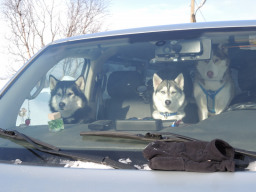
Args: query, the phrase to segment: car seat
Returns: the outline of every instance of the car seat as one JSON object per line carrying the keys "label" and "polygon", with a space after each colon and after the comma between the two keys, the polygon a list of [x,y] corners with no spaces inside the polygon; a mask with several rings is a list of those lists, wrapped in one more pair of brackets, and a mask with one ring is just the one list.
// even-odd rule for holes
{"label": "car seat", "polygon": [[110,74],[108,79],[107,86],[107,91],[110,98],[106,100],[105,105],[105,118],[113,120],[122,119],[132,119],[130,118],[141,119],[147,117],[151,117],[151,107],[149,103],[145,103],[144,101],[137,91],[137,88],[142,85],[144,85],[143,76],[139,72],[135,71],[115,71]]}

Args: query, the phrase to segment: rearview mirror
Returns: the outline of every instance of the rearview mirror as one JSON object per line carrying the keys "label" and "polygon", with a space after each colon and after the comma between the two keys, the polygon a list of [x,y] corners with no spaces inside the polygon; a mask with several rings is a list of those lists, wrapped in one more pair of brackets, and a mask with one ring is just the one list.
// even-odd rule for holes
{"label": "rearview mirror", "polygon": [[152,59],[151,62],[163,62],[167,61],[170,62],[170,61],[174,62],[178,61],[195,60],[199,60],[210,59],[211,47],[211,40],[209,39],[197,39],[195,40],[191,40],[187,41],[183,40],[159,41],[154,44],[156,45],[155,52],[155,58]]}

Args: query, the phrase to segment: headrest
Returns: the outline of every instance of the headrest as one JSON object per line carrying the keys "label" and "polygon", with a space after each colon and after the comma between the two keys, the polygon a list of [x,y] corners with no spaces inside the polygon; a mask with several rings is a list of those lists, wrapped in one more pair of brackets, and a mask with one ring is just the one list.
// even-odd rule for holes
{"label": "headrest", "polygon": [[113,98],[131,98],[138,97],[137,88],[138,86],[143,85],[143,80],[142,75],[141,75],[136,71],[114,71],[116,72],[112,72],[109,77],[107,87],[108,94]]}
{"label": "headrest", "polygon": [[256,78],[255,74],[256,72],[256,68],[254,66],[254,62],[253,64],[249,63],[250,64],[244,64],[242,68],[238,71],[238,82],[239,88],[245,91],[251,91],[256,90],[255,82]]}

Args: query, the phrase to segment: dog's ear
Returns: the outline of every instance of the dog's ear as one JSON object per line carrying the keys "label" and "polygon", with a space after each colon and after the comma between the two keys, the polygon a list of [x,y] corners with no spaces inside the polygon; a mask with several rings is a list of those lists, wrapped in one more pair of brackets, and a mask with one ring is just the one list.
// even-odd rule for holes
{"label": "dog's ear", "polygon": [[215,44],[212,46],[213,52],[216,56],[222,59],[226,59],[228,56],[228,50],[227,46],[221,43],[217,44]]}
{"label": "dog's ear", "polygon": [[162,81],[162,79],[155,73],[154,72],[153,79],[153,85],[155,91],[159,85]]}
{"label": "dog's ear", "polygon": [[180,73],[176,78],[174,81],[175,81],[183,91],[184,88],[184,77],[182,73]]}
{"label": "dog's ear", "polygon": [[227,46],[223,45],[225,44],[220,43],[218,46],[219,50],[226,56],[228,55],[228,50]]}
{"label": "dog's ear", "polygon": [[59,80],[58,80],[52,75],[50,75],[49,78],[49,82],[50,90],[52,90],[56,87],[56,83],[57,84]]}
{"label": "dog's ear", "polygon": [[83,92],[85,87],[85,82],[83,76],[80,76],[75,82],[78,88]]}

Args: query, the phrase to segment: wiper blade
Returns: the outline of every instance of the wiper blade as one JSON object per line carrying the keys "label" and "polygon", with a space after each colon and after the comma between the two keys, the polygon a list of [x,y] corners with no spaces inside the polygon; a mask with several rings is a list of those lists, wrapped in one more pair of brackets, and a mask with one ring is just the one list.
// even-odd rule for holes
{"label": "wiper blade", "polygon": [[[80,135],[83,136],[99,136],[117,138],[132,139],[146,141],[154,141],[158,140],[167,141],[179,142],[190,141],[195,141],[196,139],[176,134],[170,133],[160,133],[162,134],[156,133],[151,133],[149,132],[145,134],[133,134],[121,131],[90,131],[88,132],[81,132]],[[168,137],[162,136],[164,135],[168,135]]]}
{"label": "wiper blade", "polygon": [[[169,132],[154,133],[138,134],[133,134],[124,132],[112,131],[90,131],[88,132],[81,132],[80,135],[83,136],[96,136],[109,137],[116,138],[133,139],[137,140],[148,141],[150,142],[159,140],[163,141],[172,142],[179,142],[198,141],[202,141],[197,139],[181,135]],[[252,158],[256,158],[256,152],[249,151],[240,149],[234,148],[236,154],[241,155],[252,157]]]}
{"label": "wiper blade", "polygon": [[246,103],[240,103],[232,105],[228,108],[224,111],[228,111],[243,110],[256,110],[256,103],[250,102]]}
{"label": "wiper blade", "polygon": [[249,151],[241,149],[235,148],[235,152],[238,154],[244,155],[254,158],[256,158],[256,152],[252,151]]}
{"label": "wiper blade", "polygon": [[37,149],[39,148],[43,148],[55,151],[60,151],[60,149],[59,148],[49,144],[36,139],[23,134],[17,131],[13,131],[5,130],[0,128],[0,135],[14,139],[22,140],[27,142],[31,144],[31,145]]}
{"label": "wiper blade", "polygon": [[116,169],[137,169],[133,166],[128,164],[124,164],[117,161],[113,160],[108,157],[95,156],[86,154],[87,155],[82,155],[68,152],[64,152],[59,148],[49,144],[36,139],[16,131],[5,130],[0,128],[0,136],[2,136],[11,140],[21,140],[26,142],[30,144],[36,149],[42,152],[43,152],[59,156],[70,158],[76,160],[78,160],[88,162],[92,162],[96,163],[110,166]]}

